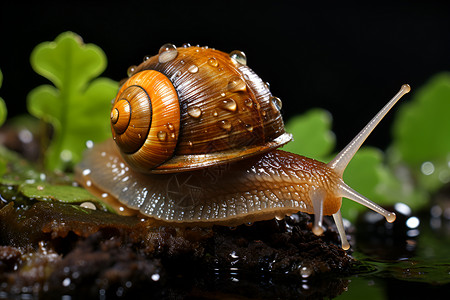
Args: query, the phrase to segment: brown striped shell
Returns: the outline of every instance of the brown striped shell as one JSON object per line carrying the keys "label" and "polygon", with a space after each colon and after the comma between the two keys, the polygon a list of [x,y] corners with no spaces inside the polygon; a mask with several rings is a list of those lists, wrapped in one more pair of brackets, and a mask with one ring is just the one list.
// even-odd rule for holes
{"label": "brown striped shell", "polygon": [[125,161],[138,171],[150,173],[174,172],[197,169],[238,160],[274,149],[286,143],[291,139],[291,135],[286,133],[280,112],[281,104],[279,99],[272,96],[266,84],[247,66],[243,53],[238,51],[228,54],[217,50],[201,47],[185,47],[177,48],[169,44],[163,46],[158,55],[148,58],[138,66],[130,68],[130,76],[121,87],[113,104],[111,119],[113,137]]}

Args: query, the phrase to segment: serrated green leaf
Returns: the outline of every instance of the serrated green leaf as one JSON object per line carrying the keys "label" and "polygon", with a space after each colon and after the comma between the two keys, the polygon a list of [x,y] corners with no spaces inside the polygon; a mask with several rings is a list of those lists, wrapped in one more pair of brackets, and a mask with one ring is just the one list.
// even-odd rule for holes
{"label": "serrated green leaf", "polygon": [[54,131],[51,143],[46,154],[46,167],[51,170],[57,169],[62,170],[80,160],[87,140],[97,142],[108,138],[110,134],[108,119],[110,102],[114,97],[117,90],[117,83],[107,78],[93,79],[105,70],[106,64],[106,56],[100,48],[92,44],[84,44],[79,36],[71,32],[65,32],[60,35],[52,42],[46,42],[39,45],[33,50],[31,57],[31,63],[34,70],[51,81],[55,86],[45,85],[36,88],[29,93],[27,101],[29,113],[53,125]]}
{"label": "serrated green leaf", "polygon": [[[6,105],[3,99],[0,96],[0,126],[5,122],[7,114],[7,110]],[[2,85],[3,79],[3,75],[0,69],[0,88]]]}
{"label": "serrated green leaf", "polygon": [[327,160],[335,145],[335,137],[331,130],[332,117],[328,112],[322,109],[312,109],[304,114],[293,117],[286,123],[286,131],[292,133],[294,140],[283,147],[283,150],[306,156],[312,158],[322,161]]}
{"label": "serrated green leaf", "polygon": [[450,181],[450,120],[449,116],[450,112],[450,73],[441,73],[433,77],[422,87],[415,93],[412,100],[407,102],[402,105],[395,120],[393,130],[394,137],[393,152],[398,155],[398,160],[406,162],[416,175],[418,179],[418,183],[430,191],[434,191],[444,184]]}

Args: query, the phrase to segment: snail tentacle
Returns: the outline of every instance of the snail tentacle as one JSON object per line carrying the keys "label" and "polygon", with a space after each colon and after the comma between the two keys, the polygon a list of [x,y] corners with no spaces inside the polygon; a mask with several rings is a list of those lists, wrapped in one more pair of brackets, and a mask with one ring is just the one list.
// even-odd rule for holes
{"label": "snail tentacle", "polygon": [[341,241],[341,246],[344,250],[348,250],[350,247],[350,245],[347,239],[342,217],[340,209],[338,212],[332,215],[336,225]]}
{"label": "snail tentacle", "polygon": [[324,230],[322,225],[323,217],[323,204],[325,200],[326,196],[326,191],[322,188],[318,188],[311,191],[310,192],[310,196],[313,207],[314,213],[314,224],[312,230],[315,235],[322,235],[322,234]]}
{"label": "snail tentacle", "polygon": [[350,187],[342,181],[338,184],[339,186],[339,192],[341,197],[344,197],[356,202],[378,213],[385,217],[388,222],[391,223],[395,221],[396,217],[395,212],[390,212],[386,210],[380,206],[359,193]]}
{"label": "snail tentacle", "polygon": [[386,104],[376,115],[355,137],[333,160],[328,163],[329,167],[335,170],[338,175],[342,176],[346,167],[361,146],[373,130],[389,111],[404,95],[410,91],[410,86],[407,84],[403,84],[399,92]]}

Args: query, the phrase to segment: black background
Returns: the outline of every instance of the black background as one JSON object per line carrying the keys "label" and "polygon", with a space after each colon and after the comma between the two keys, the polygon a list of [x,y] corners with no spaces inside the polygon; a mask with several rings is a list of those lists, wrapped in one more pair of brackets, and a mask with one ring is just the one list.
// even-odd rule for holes
{"label": "black background", "polygon": [[[384,3],[348,2],[256,1],[137,1],[91,2],[71,1],[22,3],[9,1],[0,3],[0,67],[4,76],[0,96],[6,100],[10,116],[25,112],[26,96],[31,89],[49,81],[33,72],[29,63],[30,53],[39,42],[54,40],[59,33],[69,30],[81,35],[86,43],[93,43],[101,47],[108,57],[108,66],[103,75],[118,81],[125,77],[128,66],[140,63],[145,55],[155,55],[162,44],[169,42],[179,46],[185,43],[205,45],[228,52],[238,49],[247,53],[248,65],[270,84],[272,93],[282,99],[285,120],[312,107],[322,107],[332,112],[334,119],[333,128],[337,135],[338,147],[343,147],[398,90],[403,83],[409,83],[414,89],[426,82],[433,74],[450,69],[450,1],[394,1]],[[392,114],[380,127],[368,143],[384,148],[389,142],[389,131],[393,118]]]}

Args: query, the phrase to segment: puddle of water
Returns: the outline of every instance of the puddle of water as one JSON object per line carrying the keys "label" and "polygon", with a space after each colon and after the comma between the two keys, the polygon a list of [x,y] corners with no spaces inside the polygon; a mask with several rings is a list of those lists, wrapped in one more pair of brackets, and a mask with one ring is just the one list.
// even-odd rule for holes
{"label": "puddle of water", "polygon": [[371,232],[365,232],[359,235],[354,255],[362,264],[355,267],[355,274],[348,277],[349,283],[347,290],[336,299],[417,299],[425,295],[430,299],[437,299],[450,292],[450,220],[426,217],[420,218],[420,224],[415,228],[416,232],[408,233],[408,229],[402,234],[400,230],[395,234],[387,235],[378,227],[375,232],[378,237],[370,236]]}

